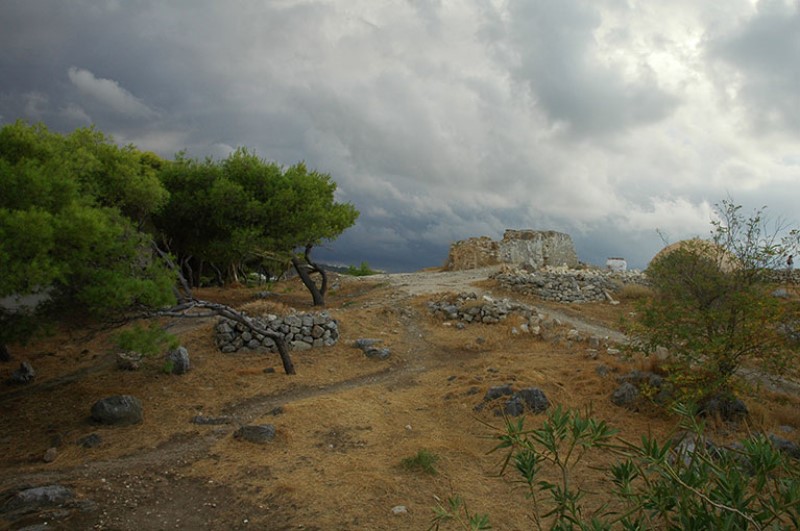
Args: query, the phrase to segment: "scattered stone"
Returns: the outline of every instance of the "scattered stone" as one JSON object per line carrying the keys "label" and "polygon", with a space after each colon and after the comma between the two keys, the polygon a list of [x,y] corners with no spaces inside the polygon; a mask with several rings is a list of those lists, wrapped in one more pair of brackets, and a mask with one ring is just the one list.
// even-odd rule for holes
{"label": "scattered stone", "polygon": [[116,395],[100,400],[93,405],[91,409],[91,419],[96,422],[101,424],[122,426],[141,423],[143,419],[143,412],[141,402],[135,397],[128,395]]}
{"label": "scattered stone", "polygon": [[598,376],[605,378],[611,371],[611,367],[607,365],[598,365],[594,372],[596,372]]}
{"label": "scattered stone", "polygon": [[218,425],[231,424],[232,420],[229,416],[215,417],[209,417],[201,415],[195,415],[190,421],[191,423],[201,425]]}
{"label": "scattered stone", "polygon": [[116,362],[118,369],[128,371],[134,371],[139,369],[143,358],[143,354],[133,351],[127,352],[119,352],[116,356]]}
{"label": "scattered stone", "polygon": [[[496,386],[490,387],[484,395],[483,402],[474,407],[475,411],[480,411],[484,409],[488,403],[505,397],[509,397],[502,403],[502,407],[495,409],[495,414],[498,415],[504,414],[510,416],[518,416],[528,411],[535,413],[539,413],[546,410],[549,406],[549,401],[541,390],[537,388],[524,388],[516,392],[509,383],[501,386]],[[477,388],[471,388],[470,391],[475,391],[465,393],[468,395],[475,394]]]}
{"label": "scattered stone", "polygon": [[517,394],[523,399],[526,406],[534,413],[539,413],[545,411],[549,406],[549,402],[543,391],[537,388],[526,388],[520,390]]}
{"label": "scattered stone", "polygon": [[612,403],[618,406],[630,406],[635,402],[639,395],[639,390],[632,383],[624,382],[612,393],[611,400]]}
{"label": "scattered stone", "polygon": [[722,421],[733,422],[742,420],[748,416],[749,412],[745,404],[738,398],[726,395],[711,397],[701,405],[697,413],[702,416],[712,416],[719,417]]}
{"label": "scattered stone", "polygon": [[793,442],[773,434],[769,434],[769,439],[775,449],[795,459],[800,459],[800,446]]}
{"label": "scattered stone", "polygon": [[494,400],[503,396],[509,396],[513,394],[513,390],[511,384],[506,384],[501,386],[494,386],[489,388],[486,393],[484,397],[484,401],[490,401]]}
{"label": "scattered stone", "polygon": [[70,501],[74,498],[74,492],[69,488],[56,484],[46,486],[30,488],[18,492],[6,503],[6,507],[13,508],[17,508],[25,506],[32,507],[43,507],[60,505]]}
{"label": "scattered stone", "polygon": [[391,511],[394,515],[400,515],[407,514],[408,512],[407,507],[402,505],[399,505],[392,508]]}
{"label": "scattered stone", "polygon": [[263,372],[269,374],[277,372],[275,371],[277,370],[273,367],[268,367],[264,369]]}
{"label": "scattered stone", "polygon": [[672,441],[674,454],[670,458],[671,463],[675,463],[680,459],[688,467],[694,458],[694,454],[702,448],[708,455],[718,455],[719,451],[716,445],[710,439],[691,432],[684,432],[676,434]]}
{"label": "scattered stone", "polygon": [[16,384],[27,384],[31,382],[36,377],[36,373],[32,366],[27,360],[21,363],[19,368],[13,372],[9,380],[9,383]]}
{"label": "scattered stone", "polygon": [[382,349],[374,348],[369,348],[364,351],[365,355],[369,358],[382,360],[386,360],[390,357],[391,353],[390,349],[386,348],[380,348]]}
{"label": "scattered stone", "polygon": [[184,346],[179,346],[179,347],[168,352],[166,356],[167,363],[171,363],[171,374],[181,375],[190,371],[191,367],[188,351]]}
{"label": "scattered stone", "polygon": [[85,448],[93,448],[98,446],[102,443],[102,438],[97,433],[93,433],[89,435],[78,439],[77,444]]}
{"label": "scattered stone", "polygon": [[50,447],[45,453],[43,457],[43,461],[47,463],[51,463],[51,462],[55,461],[58,455],[58,451],[56,447]]}
{"label": "scattered stone", "polygon": [[253,443],[262,444],[269,442],[274,439],[276,432],[275,426],[270,424],[264,425],[249,425],[240,427],[233,435],[235,439],[242,439]]}

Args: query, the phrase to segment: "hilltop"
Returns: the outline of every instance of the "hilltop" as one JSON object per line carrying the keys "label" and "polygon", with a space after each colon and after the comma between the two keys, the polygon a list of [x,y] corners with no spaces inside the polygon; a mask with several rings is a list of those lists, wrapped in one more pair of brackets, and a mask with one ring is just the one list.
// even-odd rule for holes
{"label": "hilltop", "polygon": [[[635,441],[643,432],[667,437],[676,420],[655,407],[624,408],[610,403],[619,376],[633,369],[651,369],[651,361],[624,358],[620,320],[635,311],[632,292],[614,294],[614,301],[560,304],[510,290],[491,277],[501,266],[480,269],[352,277],[333,275],[326,311],[337,321],[340,338],[334,346],[292,352],[297,375],[283,375],[277,354],[261,352],[220,353],[214,341],[215,319],[195,321],[162,320],[160,324],[176,334],[191,356],[192,370],[184,375],[165,374],[163,357],[147,359],[138,371],[118,370],[110,331],[89,334],[77,324],[15,351],[16,361],[28,358],[38,374],[27,386],[0,387],[0,508],[0,528],[48,523],[48,528],[105,529],[426,529],[435,503],[457,493],[476,511],[489,513],[496,529],[528,529],[529,500],[511,482],[498,477],[500,455],[488,454],[502,420],[483,399],[492,387],[539,388],[551,403],[591,409],[594,415],[619,428],[623,437]],[[308,294],[296,278],[267,286],[204,289],[197,295],[259,315],[312,311]],[[751,414],[748,423],[711,425],[712,435],[720,441],[732,440],[749,429],[793,430],[784,435],[796,441],[800,424],[798,395],[752,389],[744,397]],[[531,318],[512,311],[498,322],[465,323],[435,315],[432,310],[455,300],[458,294],[474,294],[475,305],[489,300],[531,307],[541,330],[531,331]],[[141,424],[110,428],[89,422],[91,404],[103,397],[131,394],[141,399],[145,417]],[[62,507],[14,508],[15,495],[24,488],[59,485],[71,490]],[[255,444],[234,436],[241,425],[274,425],[275,437],[265,445]],[[435,476],[404,469],[400,463],[424,450],[438,456]],[[353,342],[369,338],[390,355],[370,358]],[[580,478],[598,498],[598,471],[586,467]],[[4,380],[16,366],[7,363],[0,367]],[[533,426],[542,415],[528,412],[527,423]],[[93,434],[100,438],[96,447],[83,444]],[[199,417],[221,421],[209,424],[193,423]]]}

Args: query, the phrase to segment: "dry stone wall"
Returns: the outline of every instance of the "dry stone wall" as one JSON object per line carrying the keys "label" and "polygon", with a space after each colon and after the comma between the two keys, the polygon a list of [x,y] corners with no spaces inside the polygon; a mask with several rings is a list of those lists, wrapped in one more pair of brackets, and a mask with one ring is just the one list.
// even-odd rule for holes
{"label": "dry stone wall", "polygon": [[500,272],[493,276],[504,288],[517,292],[530,295],[535,295],[546,300],[561,302],[587,302],[613,300],[613,292],[626,284],[636,284],[647,285],[646,275],[637,271],[618,272],[603,270],[575,270],[564,268],[554,268],[550,267],[536,272],[529,272],[522,270]]}
{"label": "dry stone wall", "polygon": [[[338,322],[326,312],[294,314],[281,317],[274,315],[266,315],[261,318],[253,318],[258,325],[283,336],[288,346],[295,350],[306,350],[319,347],[332,346],[337,342],[339,337]],[[215,337],[217,346],[223,353],[230,353],[242,350],[249,350],[253,351],[265,349],[276,353],[276,345],[272,338],[258,334],[254,334],[242,324],[222,317],[218,322],[215,329]]]}

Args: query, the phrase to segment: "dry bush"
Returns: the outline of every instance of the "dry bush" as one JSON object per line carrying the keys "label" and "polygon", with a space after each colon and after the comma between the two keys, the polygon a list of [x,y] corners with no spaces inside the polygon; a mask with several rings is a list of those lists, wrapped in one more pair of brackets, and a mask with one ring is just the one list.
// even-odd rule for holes
{"label": "dry bush", "polygon": [[615,294],[618,299],[624,301],[634,301],[646,299],[652,297],[653,293],[652,289],[646,286],[638,284],[624,284],[619,290],[615,291]]}

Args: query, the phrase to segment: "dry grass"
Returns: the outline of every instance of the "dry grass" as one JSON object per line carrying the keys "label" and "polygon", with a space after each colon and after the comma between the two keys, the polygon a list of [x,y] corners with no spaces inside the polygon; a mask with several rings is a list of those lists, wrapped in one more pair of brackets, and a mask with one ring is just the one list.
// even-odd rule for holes
{"label": "dry grass", "polygon": [[[586,344],[563,341],[557,329],[549,342],[511,331],[522,323],[516,316],[496,325],[472,324],[461,330],[429,316],[426,303],[434,296],[407,298],[380,282],[341,282],[329,298],[328,310],[339,321],[342,337],[337,347],[293,353],[297,376],[283,376],[276,354],[221,354],[214,348],[210,321],[181,333],[182,343],[188,347],[195,369],[183,377],[160,373],[161,360],[152,359],[138,372],[120,372],[112,365],[113,348],[106,334],[87,342],[66,330],[56,337],[14,350],[17,357],[30,359],[40,376],[29,389],[0,388],[0,487],[7,487],[20,477],[60,478],[91,494],[97,481],[77,474],[81,467],[112,468],[117,461],[134,472],[148,466],[174,466],[199,485],[213,484],[231,486],[229,499],[219,499],[218,513],[246,514],[252,528],[272,528],[283,521],[289,529],[426,529],[436,501],[459,493],[474,511],[489,513],[495,529],[529,529],[529,501],[509,481],[496,477],[502,456],[488,453],[503,422],[490,409],[475,411],[488,387],[510,383],[516,387],[540,387],[552,403],[586,409],[620,429],[625,440],[637,440],[644,433],[667,436],[675,420],[655,410],[634,413],[610,404],[616,374],[636,368],[658,368],[649,360],[628,361],[602,353],[593,360]],[[256,301],[256,288],[205,290],[197,295],[243,308],[252,314],[310,310],[308,293],[295,281],[274,286],[278,296]],[[91,403],[105,396],[126,393],[137,395],[145,405],[144,424],[119,429],[98,428],[87,421]],[[232,415],[238,423],[273,423],[279,436],[265,447],[232,439],[233,426],[199,426],[187,422],[198,413],[209,416]],[[759,394],[747,399],[763,426],[800,425],[797,398]],[[617,306],[584,304],[558,308],[595,322],[615,323],[632,308],[625,302]],[[606,488],[597,467],[611,463],[610,455],[598,454],[576,476],[590,490],[589,505],[603,501]],[[393,351],[388,362],[371,361],[350,345],[358,337],[375,337]],[[420,474],[397,466],[405,458],[416,455],[423,448],[437,456],[436,475]],[[100,433],[104,444],[94,449],[79,448],[73,441],[94,432]],[[55,463],[43,464],[41,457],[60,435],[59,455]],[[80,369],[88,371],[74,381],[48,388],[46,384]],[[158,461],[170,451],[179,451],[183,465]],[[617,371],[603,378],[595,371],[601,363]],[[408,513],[398,517],[390,512],[395,505],[406,505]],[[535,425],[542,416],[529,416],[527,425]],[[548,306],[530,298],[526,302]]]}

